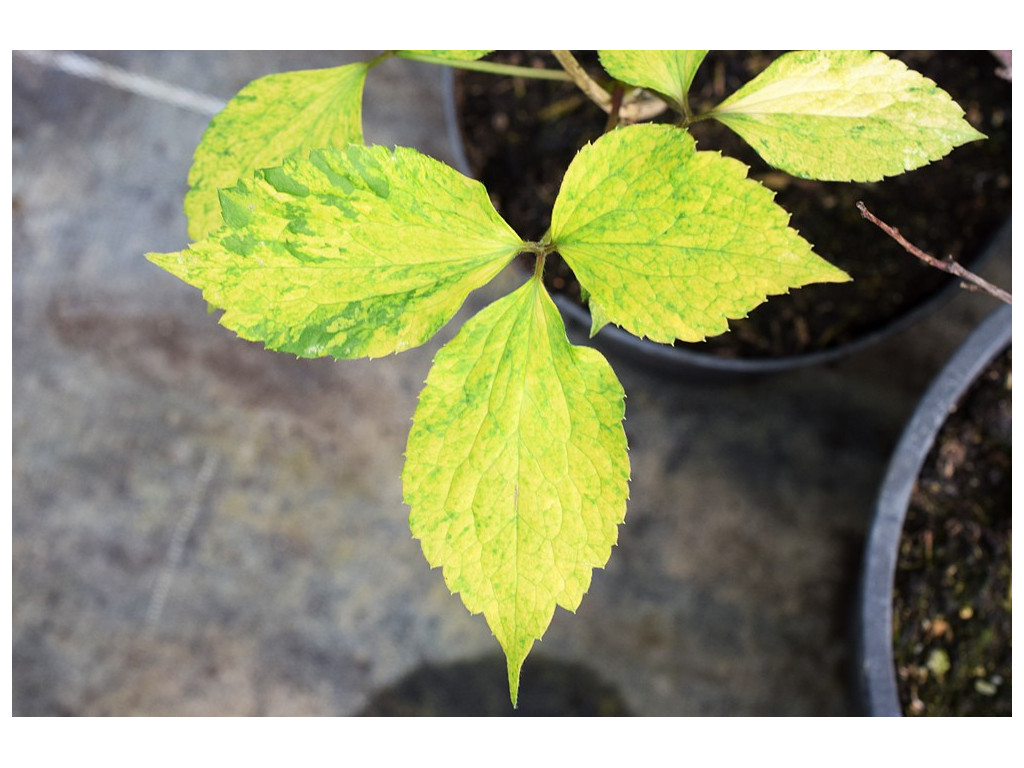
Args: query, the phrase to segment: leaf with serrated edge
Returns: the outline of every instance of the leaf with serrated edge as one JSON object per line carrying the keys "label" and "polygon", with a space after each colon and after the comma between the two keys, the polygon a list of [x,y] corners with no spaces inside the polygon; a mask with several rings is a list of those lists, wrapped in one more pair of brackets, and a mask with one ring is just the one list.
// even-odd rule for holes
{"label": "leaf with serrated edge", "polygon": [[926,165],[945,156],[955,147],[984,137],[963,118],[964,112],[936,83],[881,53],[864,51],[801,51],[782,55],[767,68],[712,111],[712,115],[746,140],[768,163],[798,177],[839,181],[875,181]]}
{"label": "leaf with serrated edge", "polygon": [[202,291],[209,304],[225,310],[220,322],[243,337],[301,357],[378,357],[422,344],[453,316],[469,292],[491,279],[519,252],[522,242],[494,210],[483,185],[412,149],[351,145],[344,149],[314,150],[308,158],[291,158],[284,166],[258,172],[253,179],[223,192],[225,227],[181,253],[149,254],[151,260]]}
{"label": "leaf with serrated edge", "polygon": [[606,51],[601,50],[599,54],[600,63],[611,76],[625,83],[649,89],[669,98],[681,109],[684,104],[694,76],[707,51],[636,50]]}
{"label": "leaf with serrated edge", "polygon": [[442,567],[446,583],[472,613],[482,612],[506,654],[511,698],[515,705],[521,666],[533,644],[546,630],[557,604],[574,612],[589,586],[593,569],[605,565],[625,514],[629,468],[623,421],[625,394],[606,360],[595,350],[569,344],[559,312],[536,277],[471,318],[436,357],[419,400],[409,438],[403,480],[405,502],[411,507],[410,526],[431,566]]}
{"label": "leaf with serrated edge", "polygon": [[848,281],[848,276],[813,253],[810,245],[788,226],[789,215],[773,201],[773,193],[746,176],[746,165],[715,152],[697,152],[694,140],[687,132],[670,126],[649,124],[619,128],[580,150],[565,174],[552,214],[551,240],[589,294],[594,334],[609,321],[636,335],[661,342],[697,341],[728,330],[727,319],[743,317],[770,296],[812,282]]}
{"label": "leaf with serrated edge", "polygon": [[343,147],[350,143],[362,143],[362,93],[370,63],[358,62],[335,68],[278,73],[260,78],[245,86],[209,124],[196,150],[188,178],[190,189],[185,198],[185,211],[188,218],[190,239],[198,240],[216,230],[222,224],[217,190],[235,185],[238,179],[249,176],[257,169],[279,165],[290,155],[298,151],[331,146]]}

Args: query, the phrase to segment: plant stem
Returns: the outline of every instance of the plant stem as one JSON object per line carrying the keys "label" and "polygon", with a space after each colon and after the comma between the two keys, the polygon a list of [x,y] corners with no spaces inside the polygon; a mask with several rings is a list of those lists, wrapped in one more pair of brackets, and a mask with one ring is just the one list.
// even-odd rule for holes
{"label": "plant stem", "polygon": [[612,101],[605,128],[605,134],[615,129],[619,122],[620,112],[624,94],[624,90],[622,86],[617,84],[612,94]]}
{"label": "plant stem", "polygon": [[882,221],[869,211],[863,202],[857,202],[857,207],[863,217],[877,226],[910,253],[928,265],[956,276],[980,288],[996,298],[1012,306],[1012,298],[1011,294],[1002,289],[995,286],[951,259],[946,261],[940,260],[924,252],[905,239],[898,230]]}
{"label": "plant stem", "polygon": [[383,52],[374,57],[367,62],[366,63],[367,70],[372,69],[372,68],[395,55],[395,51],[383,51]]}
{"label": "plant stem", "polygon": [[688,126],[694,119],[694,117],[689,100],[689,93],[688,91],[683,94],[682,102],[680,106],[682,110],[683,117],[682,122]]}
{"label": "plant stem", "polygon": [[571,79],[565,71],[541,68],[502,64],[497,62],[478,60],[464,61],[441,58],[424,54],[402,53],[401,58],[427,63],[500,75],[538,79],[567,81]]}
{"label": "plant stem", "polygon": [[531,253],[540,256],[544,256],[554,251],[554,249],[548,238],[548,233],[544,237],[541,241],[522,241],[520,244],[520,253]]}
{"label": "plant stem", "polygon": [[562,66],[569,77],[580,89],[606,113],[611,113],[612,100],[609,94],[595,81],[590,77],[569,50],[552,50],[552,53]]}
{"label": "plant stem", "polygon": [[545,262],[546,258],[546,254],[542,252],[536,255],[533,278],[540,282],[542,281]]}
{"label": "plant stem", "polygon": [[684,115],[682,120],[679,123],[680,126],[686,128],[696,123],[714,118],[714,112],[706,112],[695,115]]}

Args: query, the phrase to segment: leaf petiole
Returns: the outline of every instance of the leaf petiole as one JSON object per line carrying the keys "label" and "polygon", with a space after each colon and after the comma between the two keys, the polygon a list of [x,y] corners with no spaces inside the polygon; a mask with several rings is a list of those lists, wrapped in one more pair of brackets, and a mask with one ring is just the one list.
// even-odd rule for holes
{"label": "leaf petiole", "polygon": [[571,79],[565,71],[542,68],[503,64],[498,62],[479,60],[454,60],[423,54],[404,52],[401,57],[410,60],[499,75],[537,79],[567,81]]}
{"label": "leaf petiole", "polygon": [[539,282],[542,278],[545,261],[548,254],[553,253],[555,249],[553,245],[550,241],[549,233],[547,233],[542,240],[537,242],[531,241],[522,241],[520,253],[527,253],[535,255],[535,264],[533,278]]}

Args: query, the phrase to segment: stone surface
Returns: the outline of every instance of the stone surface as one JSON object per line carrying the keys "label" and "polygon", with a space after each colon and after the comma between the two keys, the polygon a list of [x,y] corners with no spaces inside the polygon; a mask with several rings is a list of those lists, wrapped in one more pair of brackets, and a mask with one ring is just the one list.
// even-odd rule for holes
{"label": "stone surface", "polygon": [[[480,663],[496,665],[496,695],[505,696],[497,647],[482,618],[470,616],[427,566],[408,530],[399,479],[408,425],[433,354],[467,316],[521,279],[511,272],[473,296],[457,320],[423,348],[373,362],[300,361],[240,340],[214,322],[198,293],[146,262],[145,251],[179,249],[187,243],[181,205],[191,154],[209,117],[200,110],[68,72],[51,59],[14,53],[13,72],[13,710],[20,715],[350,715],[373,711],[384,692],[423,684],[466,686],[465,671]],[[560,610],[523,670],[525,706],[532,666],[599,681],[579,690],[608,687],[629,712],[639,715],[834,715],[854,712],[849,690],[851,602],[875,492],[903,424],[934,373],[994,303],[985,296],[963,293],[934,317],[866,352],[837,364],[756,380],[710,384],[657,375],[612,359],[625,388],[633,474],[629,512],[617,546],[575,616]],[[451,160],[437,68],[393,59],[370,73],[365,108],[367,139],[414,146],[443,160]],[[89,55],[125,71],[223,100],[262,73],[356,61],[366,54],[115,52]],[[1009,239],[985,274],[1009,286]],[[421,711],[443,713],[450,691]]]}

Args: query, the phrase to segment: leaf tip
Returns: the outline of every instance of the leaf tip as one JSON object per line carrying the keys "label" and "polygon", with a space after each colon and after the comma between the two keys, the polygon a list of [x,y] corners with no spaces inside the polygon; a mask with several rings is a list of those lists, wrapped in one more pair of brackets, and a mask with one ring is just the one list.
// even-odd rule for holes
{"label": "leaf tip", "polygon": [[161,253],[155,252],[149,252],[144,255],[146,259],[157,267],[176,274],[174,267],[183,263],[183,256],[182,252]]}
{"label": "leaf tip", "polygon": [[517,709],[521,670],[524,659],[508,655],[507,660],[508,679],[509,685],[510,699],[513,709]]}
{"label": "leaf tip", "polygon": [[985,140],[989,139],[989,136],[979,131],[968,123],[969,131],[964,143],[969,143],[975,141]]}
{"label": "leaf tip", "polygon": [[591,315],[591,321],[590,338],[594,338],[599,333],[602,328],[608,324],[610,320],[600,306],[591,300],[588,305]]}

